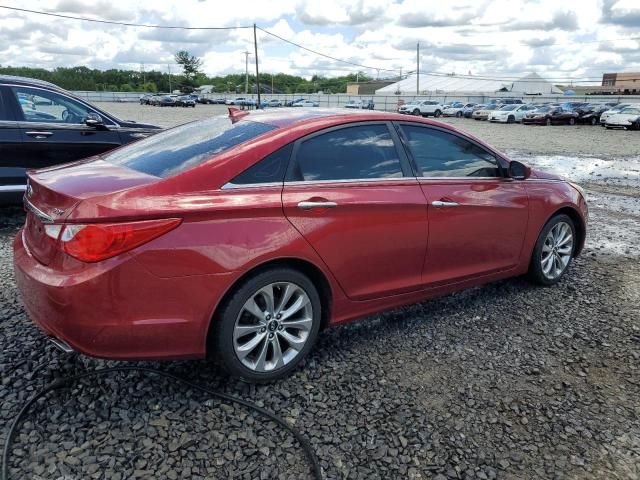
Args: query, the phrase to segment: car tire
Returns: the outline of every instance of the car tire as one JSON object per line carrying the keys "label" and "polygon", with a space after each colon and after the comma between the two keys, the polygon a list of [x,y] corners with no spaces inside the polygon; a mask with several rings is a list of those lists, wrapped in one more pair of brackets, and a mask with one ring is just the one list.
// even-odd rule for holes
{"label": "car tire", "polygon": [[434,113],[434,117],[438,118],[439,117],[443,114],[442,113],[440,110],[436,110]]}
{"label": "car tire", "polygon": [[552,124],[552,122],[550,118],[547,118],[545,122],[546,126],[551,126]]}
{"label": "car tire", "polygon": [[515,117],[513,116],[509,116],[507,120],[507,124],[508,123],[510,124],[515,123]]}
{"label": "car tire", "polygon": [[457,118],[461,118],[463,116],[462,112],[457,112],[456,115]]}
{"label": "car tire", "polygon": [[575,253],[577,244],[576,228],[572,219],[567,214],[558,214],[551,218],[544,226],[537,240],[532,253],[528,274],[530,280],[541,285],[548,286],[557,283],[563,276],[570,265]]}
{"label": "car tire", "polygon": [[598,122],[596,118],[594,117],[592,117],[590,122],[592,126],[595,126]]}
{"label": "car tire", "polygon": [[415,109],[414,109],[412,113],[416,116],[420,116],[421,115],[421,111],[417,108]]}
{"label": "car tire", "polygon": [[569,125],[575,125],[576,121],[575,122],[575,118],[571,117],[569,120]]}
{"label": "car tire", "polygon": [[[318,336],[322,315],[322,306],[318,290],[307,276],[296,270],[288,268],[275,268],[260,272],[240,284],[223,303],[214,316],[212,334],[209,345],[214,357],[223,368],[231,375],[252,383],[264,383],[273,381],[288,375],[307,355],[312,348]],[[301,302],[305,305],[292,313],[289,321],[284,322],[276,315],[280,314],[277,305],[283,300],[286,288],[294,289],[290,299],[279,310],[293,309],[296,303]],[[258,307],[259,318],[246,308],[250,303]],[[296,321],[300,328],[286,326]],[[295,346],[293,340],[302,342]],[[271,292],[270,301],[268,297],[267,291]]]}

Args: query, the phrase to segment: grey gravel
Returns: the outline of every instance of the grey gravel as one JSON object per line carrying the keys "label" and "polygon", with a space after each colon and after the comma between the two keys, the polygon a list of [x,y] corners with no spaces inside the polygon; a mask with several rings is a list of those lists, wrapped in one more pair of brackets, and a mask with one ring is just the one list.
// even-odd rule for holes
{"label": "grey gravel", "polygon": [[[587,248],[558,286],[538,288],[519,277],[389,312],[323,332],[312,355],[291,377],[271,385],[253,386],[226,377],[207,361],[138,364],[160,368],[257,403],[281,415],[308,436],[322,464],[327,479],[636,479],[640,477],[640,230],[639,189],[593,183],[587,193],[599,199],[592,208]],[[286,432],[244,408],[223,403],[166,380],[133,373],[82,382],[39,401],[16,435],[11,458],[12,479],[275,479],[308,478],[311,474],[299,445]],[[19,208],[0,211],[0,421],[4,427],[36,389],[62,376],[119,363],[56,353],[26,316],[18,300],[11,266],[11,243],[23,218]],[[612,208],[623,200],[629,209]],[[0,434],[0,447],[5,443],[5,427]]]}

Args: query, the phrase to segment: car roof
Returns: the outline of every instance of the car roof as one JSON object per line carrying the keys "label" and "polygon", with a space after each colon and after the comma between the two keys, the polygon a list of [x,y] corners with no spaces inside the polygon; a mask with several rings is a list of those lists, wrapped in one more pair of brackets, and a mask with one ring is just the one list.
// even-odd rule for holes
{"label": "car roof", "polygon": [[0,83],[7,83],[19,85],[32,86],[36,86],[52,88],[58,90],[64,90],[53,83],[42,80],[25,77],[8,75],[0,75]]}

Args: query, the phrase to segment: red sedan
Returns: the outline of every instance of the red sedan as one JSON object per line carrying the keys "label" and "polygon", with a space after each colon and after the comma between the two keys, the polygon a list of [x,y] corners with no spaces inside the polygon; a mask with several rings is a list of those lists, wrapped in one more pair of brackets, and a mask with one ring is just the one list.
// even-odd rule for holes
{"label": "red sedan", "polygon": [[68,165],[30,172],[26,196],[27,220],[14,245],[16,279],[29,316],[62,348],[109,359],[169,359],[214,356],[232,374],[253,381],[268,381],[289,373],[308,354],[323,327],[496,280],[528,273],[534,281],[548,286],[557,282],[582,248],[586,231],[587,205],[579,187],[511,160],[481,141],[450,126],[425,119],[389,113],[318,110],[240,112],[230,108],[230,114],[180,126],[97,157]]}

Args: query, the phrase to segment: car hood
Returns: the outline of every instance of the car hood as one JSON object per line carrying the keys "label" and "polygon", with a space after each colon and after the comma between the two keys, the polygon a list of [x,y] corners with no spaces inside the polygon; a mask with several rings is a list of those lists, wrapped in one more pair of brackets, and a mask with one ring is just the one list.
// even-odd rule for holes
{"label": "car hood", "polygon": [[121,127],[128,128],[134,128],[148,130],[159,130],[163,128],[159,126],[152,124],[140,123],[135,121],[129,120],[117,120]]}
{"label": "car hood", "polygon": [[635,114],[625,114],[619,113],[609,116],[607,119],[608,122],[613,123],[630,123],[634,121],[635,119],[639,117],[639,115]]}
{"label": "car hood", "polygon": [[564,181],[566,179],[556,174],[555,174],[540,170],[531,168],[531,176],[532,178],[549,180],[560,180]]}

